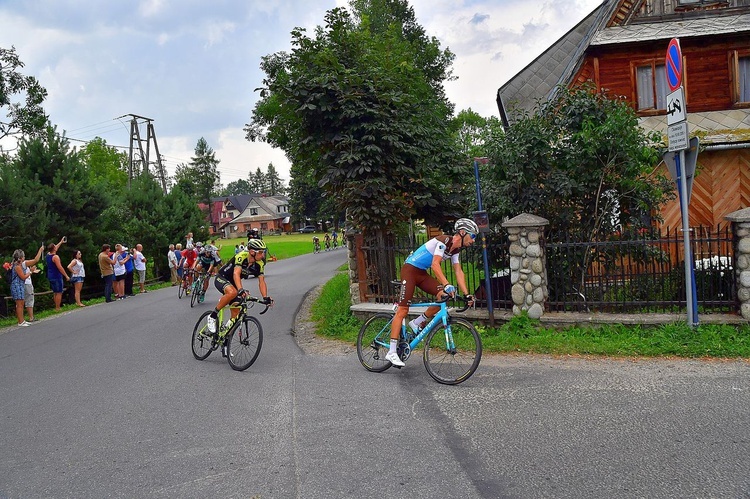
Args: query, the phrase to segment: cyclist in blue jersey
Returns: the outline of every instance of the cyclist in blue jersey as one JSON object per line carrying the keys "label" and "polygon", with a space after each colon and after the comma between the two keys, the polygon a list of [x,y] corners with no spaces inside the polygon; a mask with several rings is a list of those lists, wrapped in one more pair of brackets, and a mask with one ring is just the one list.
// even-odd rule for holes
{"label": "cyclist in blue jersey", "polygon": [[[454,236],[444,235],[431,239],[409,255],[401,269],[401,290],[397,310],[391,325],[390,347],[385,359],[395,366],[401,367],[405,365],[398,355],[397,349],[402,321],[407,317],[412,298],[416,287],[435,296],[438,301],[455,296],[456,290],[449,282],[442,271],[441,264],[444,260],[451,260],[458,286],[463,294],[470,298],[469,305],[473,305],[473,298],[468,292],[465,276],[460,263],[459,254],[461,250],[474,244],[478,231],[477,223],[467,218],[461,218],[454,223]],[[439,309],[438,307],[429,307],[423,314],[408,323],[417,335],[422,325],[432,319]],[[432,269],[434,277],[426,271]]]}

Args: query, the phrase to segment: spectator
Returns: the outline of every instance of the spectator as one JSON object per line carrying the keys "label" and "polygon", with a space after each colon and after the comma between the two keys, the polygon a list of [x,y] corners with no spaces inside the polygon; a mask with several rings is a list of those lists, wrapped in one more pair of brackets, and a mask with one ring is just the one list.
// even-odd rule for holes
{"label": "spectator", "polygon": [[130,259],[130,255],[128,252],[128,248],[118,243],[115,247],[114,261],[115,259],[114,269],[115,281],[114,286],[116,299],[122,300],[126,298],[125,291],[126,266],[125,265],[126,261]]}
{"label": "spectator", "polygon": [[176,243],[175,256],[177,262],[177,266],[178,280],[180,284],[182,282],[183,270],[181,265],[182,253],[182,247],[181,243]]}
{"label": "spectator", "polygon": [[[124,292],[125,296],[135,296],[133,291],[134,275],[134,256],[135,248],[132,249],[133,254],[128,254],[129,258],[126,260],[124,260],[125,268],[126,272],[124,282]],[[124,251],[129,251],[127,247]]]}
{"label": "spectator", "polygon": [[177,267],[178,261],[175,254],[175,248],[174,244],[170,244],[169,249],[167,255],[168,263],[170,271],[170,275],[171,285],[174,286],[178,283]]}
{"label": "spectator", "polygon": [[140,293],[146,293],[145,287],[146,265],[147,260],[142,253],[142,249],[143,249],[141,244],[137,244],[134,253],[134,264],[135,270],[138,274]]}
{"label": "spectator", "polygon": [[22,268],[25,274],[31,272],[24,282],[24,304],[29,317],[27,322],[31,323],[37,321],[34,317],[33,310],[35,303],[35,293],[31,275],[41,271],[35,266],[40,260],[44,250],[44,246],[40,246],[36,256],[33,260],[24,260],[22,263]]}
{"label": "spectator", "polygon": [[114,279],[114,270],[113,268],[115,261],[110,254],[110,244],[102,244],[102,252],[98,255],[98,259],[101,275],[105,283],[105,301],[108,303],[113,301],[111,297]]}
{"label": "spectator", "polygon": [[193,232],[189,232],[186,236],[186,243],[185,248],[186,250],[195,248],[194,247],[193,236]]}
{"label": "spectator", "polygon": [[73,251],[73,257],[67,268],[71,274],[70,280],[74,288],[74,294],[76,305],[80,308],[85,306],[81,301],[80,295],[85,276],[85,272],[84,265],[82,261],[82,255],[80,250]]}
{"label": "spectator", "polygon": [[68,282],[70,279],[62,265],[59,256],[57,252],[60,246],[68,240],[64,235],[58,244],[51,243],[47,246],[48,251],[46,258],[47,277],[50,283],[50,288],[53,292],[53,300],[56,312],[61,310],[62,295],[64,287],[63,277]]}
{"label": "spectator", "polygon": [[[25,290],[25,281],[30,278],[32,271],[28,269],[27,263],[36,262],[33,260],[25,260],[25,254],[23,250],[18,249],[13,252],[11,279],[9,283],[12,297],[15,301],[15,306],[18,326],[27,327],[31,324],[24,320]],[[38,261],[43,250],[43,245],[38,252],[35,260]]]}

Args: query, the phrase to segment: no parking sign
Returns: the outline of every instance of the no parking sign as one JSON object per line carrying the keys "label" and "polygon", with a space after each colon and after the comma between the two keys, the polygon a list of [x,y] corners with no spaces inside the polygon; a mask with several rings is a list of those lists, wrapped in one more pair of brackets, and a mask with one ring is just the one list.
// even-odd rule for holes
{"label": "no parking sign", "polygon": [[682,84],[682,74],[683,70],[682,65],[682,56],[679,41],[677,38],[673,38],[669,44],[666,55],[666,70],[667,82],[672,92],[676,91]]}

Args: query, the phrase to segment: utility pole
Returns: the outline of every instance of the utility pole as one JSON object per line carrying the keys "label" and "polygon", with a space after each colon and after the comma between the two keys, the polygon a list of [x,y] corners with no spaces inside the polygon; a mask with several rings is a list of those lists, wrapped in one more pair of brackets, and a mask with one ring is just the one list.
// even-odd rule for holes
{"label": "utility pole", "polygon": [[[141,164],[143,173],[149,174],[150,156],[151,143],[153,140],[153,145],[156,156],[155,167],[156,165],[156,174],[160,179],[164,193],[166,194],[166,173],[159,150],[152,119],[132,114],[127,114],[119,118],[131,117],[130,124],[129,164],[128,169],[128,189],[134,174],[134,166],[137,161]],[[139,119],[147,125],[146,139],[141,139]],[[143,145],[144,140],[146,143],[145,152]]]}

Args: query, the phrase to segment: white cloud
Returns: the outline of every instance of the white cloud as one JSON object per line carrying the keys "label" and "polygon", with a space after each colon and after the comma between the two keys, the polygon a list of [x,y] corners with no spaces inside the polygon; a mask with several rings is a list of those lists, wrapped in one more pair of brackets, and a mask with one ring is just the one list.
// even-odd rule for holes
{"label": "white cloud", "polygon": [[[290,48],[290,30],[301,26],[310,32],[323,23],[325,10],[348,5],[348,0],[273,0],[263,1],[141,0],[134,6],[129,2],[102,2],[98,0],[5,0],[0,3],[0,48],[14,45],[26,67],[21,71],[37,77],[50,94],[45,104],[53,123],[73,138],[90,139],[98,134],[114,146],[129,145],[129,123],[115,118],[131,113],[152,118],[159,146],[171,174],[179,162],[189,162],[199,137],[205,137],[218,156],[224,185],[273,162],[282,177],[289,179],[289,164],[283,153],[264,144],[246,142],[242,128],[249,121],[263,75],[258,68],[262,56]],[[485,116],[496,115],[495,90],[599,5],[599,0],[579,0],[528,2],[520,0],[412,0],[418,22],[456,54],[453,70],[460,80],[446,83],[447,94],[458,110],[470,107]]]}

